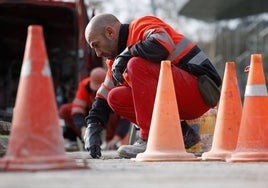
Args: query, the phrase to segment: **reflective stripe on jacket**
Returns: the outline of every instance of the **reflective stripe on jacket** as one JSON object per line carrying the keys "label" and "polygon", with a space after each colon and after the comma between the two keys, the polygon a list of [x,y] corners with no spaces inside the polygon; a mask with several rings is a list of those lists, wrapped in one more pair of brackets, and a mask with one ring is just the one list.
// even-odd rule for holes
{"label": "reflective stripe on jacket", "polygon": [[109,59],[106,60],[107,70],[108,68],[105,79],[101,86],[100,87],[97,92],[96,97],[106,100],[109,92],[111,89],[115,87],[112,80],[112,74],[111,70],[113,62],[112,60],[107,60]]}
{"label": "reflective stripe on jacket", "polygon": [[90,77],[88,77],[80,81],[80,82],[77,89],[76,93],[75,98],[72,103],[72,115],[75,114],[82,114],[86,115],[91,107],[94,100],[95,94],[92,90],[92,93],[89,88]]}
{"label": "reflective stripe on jacket", "polygon": [[127,43],[127,46],[131,46],[131,53],[135,56],[139,56],[149,60],[153,62],[159,62],[159,63],[163,60],[169,60],[178,67],[183,69],[192,74],[198,76],[206,74],[208,76],[219,86],[221,85],[221,79],[215,68],[207,57],[196,44],[188,39],[182,34],[176,31],[169,25],[156,17],[150,16],[145,16],[131,23],[129,29],[129,35]]}

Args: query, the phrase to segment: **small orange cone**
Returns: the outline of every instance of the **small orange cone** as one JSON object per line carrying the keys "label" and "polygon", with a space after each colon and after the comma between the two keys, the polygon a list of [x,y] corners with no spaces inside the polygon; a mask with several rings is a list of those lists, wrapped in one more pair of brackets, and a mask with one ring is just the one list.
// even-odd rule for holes
{"label": "small orange cone", "polygon": [[224,160],[234,151],[236,147],[239,130],[241,120],[242,110],[242,105],[237,79],[235,68],[235,62],[227,62],[226,65],[222,88],[221,91],[221,95],[219,103],[217,116],[215,125],[215,129],[213,137],[212,147],[210,151],[202,154],[202,160]]}
{"label": "small orange cone", "polygon": [[180,123],[180,119],[178,110],[177,105],[175,92],[172,75],[171,68],[171,61],[162,61],[158,85],[156,95],[152,118],[151,124],[146,151],[137,155],[133,160],[138,161],[178,161],[197,160],[193,153],[187,153],[184,146],[183,138]]}
{"label": "small orange cone", "polygon": [[41,26],[34,25],[28,27],[28,33],[19,84],[14,112],[8,149],[5,156],[0,161],[0,170],[13,171],[31,171],[44,170],[67,169],[85,168],[76,164],[75,159],[65,156],[64,143],[60,127],[58,124],[58,120],[56,103],[50,69],[43,37],[43,31]]}
{"label": "small orange cone", "polygon": [[262,64],[262,59],[261,54],[252,54],[250,67],[244,98],[244,102],[239,133],[238,137],[237,146],[231,157],[226,159],[227,162],[249,162],[268,161],[268,103],[268,98],[267,91],[263,69]]}

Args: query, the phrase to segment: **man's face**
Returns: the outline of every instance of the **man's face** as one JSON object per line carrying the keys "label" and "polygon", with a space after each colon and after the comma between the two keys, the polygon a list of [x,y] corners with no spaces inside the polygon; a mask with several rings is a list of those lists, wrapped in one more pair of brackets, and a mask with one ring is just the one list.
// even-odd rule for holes
{"label": "man's face", "polygon": [[117,55],[117,41],[107,37],[104,35],[97,33],[90,33],[88,39],[87,37],[87,41],[91,48],[93,48],[95,51],[97,56],[100,57],[104,57],[113,60]]}

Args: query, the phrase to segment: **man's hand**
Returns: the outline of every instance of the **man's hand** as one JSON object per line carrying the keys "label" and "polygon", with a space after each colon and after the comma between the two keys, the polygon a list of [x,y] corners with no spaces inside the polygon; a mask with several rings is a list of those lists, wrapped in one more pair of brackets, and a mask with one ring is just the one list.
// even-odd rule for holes
{"label": "man's hand", "polygon": [[84,137],[85,149],[91,153],[89,154],[93,157],[91,158],[100,158],[101,156],[101,150],[100,146],[101,144],[101,139],[100,134],[103,129],[103,126],[98,122],[94,123],[89,123],[85,131]]}
{"label": "man's hand", "polygon": [[112,73],[114,85],[117,86],[124,83],[125,80],[124,79],[123,75],[122,75],[126,68],[127,68],[127,64],[129,60],[132,56],[127,47],[122,53],[118,55],[114,61],[112,68]]}

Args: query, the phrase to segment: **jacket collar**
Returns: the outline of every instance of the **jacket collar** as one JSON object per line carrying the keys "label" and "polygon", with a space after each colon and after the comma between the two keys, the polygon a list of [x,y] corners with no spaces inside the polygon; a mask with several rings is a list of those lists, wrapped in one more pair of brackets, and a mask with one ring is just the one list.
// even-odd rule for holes
{"label": "jacket collar", "polygon": [[119,33],[118,48],[118,54],[120,54],[126,47],[128,37],[129,33],[129,24],[121,24]]}

